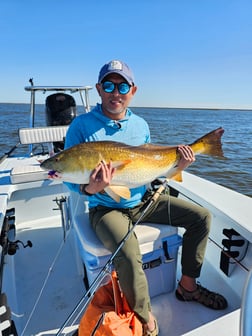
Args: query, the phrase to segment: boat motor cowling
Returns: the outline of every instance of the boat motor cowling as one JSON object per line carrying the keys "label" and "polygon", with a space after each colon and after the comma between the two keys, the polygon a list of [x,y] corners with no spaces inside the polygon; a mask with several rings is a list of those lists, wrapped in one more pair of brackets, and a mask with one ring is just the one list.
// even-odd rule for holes
{"label": "boat motor cowling", "polygon": [[[76,116],[76,103],[74,99],[71,95],[63,93],[54,93],[56,94],[49,95],[46,99],[46,122],[47,126],[60,126],[69,125]],[[63,142],[58,143],[54,143],[54,148],[55,152],[56,152],[64,148]]]}
{"label": "boat motor cowling", "polygon": [[76,104],[74,98],[70,95],[63,93],[58,93],[50,95],[46,98],[46,122],[48,126],[55,126],[66,125],[70,124],[72,120],[76,117]]}

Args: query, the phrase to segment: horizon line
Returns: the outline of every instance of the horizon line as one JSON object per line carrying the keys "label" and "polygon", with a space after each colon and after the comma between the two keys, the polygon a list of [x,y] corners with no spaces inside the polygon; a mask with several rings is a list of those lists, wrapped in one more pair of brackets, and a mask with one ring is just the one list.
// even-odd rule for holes
{"label": "horizon line", "polygon": [[[198,107],[191,106],[187,107],[183,106],[140,106],[135,106],[133,105],[129,107],[132,108],[150,108],[169,109],[186,109],[205,110],[232,110],[251,111],[252,109],[252,107],[227,107],[223,106],[223,107],[218,106],[214,107],[204,106],[201,107],[197,106]],[[0,102],[0,104],[14,104],[18,105],[19,104],[26,105],[30,105],[30,103],[28,102]],[[43,103],[36,103],[36,105],[46,105]],[[80,105],[75,105],[78,107],[83,107],[83,105],[79,104]],[[94,105],[90,104],[91,107],[93,107],[97,104]]]}

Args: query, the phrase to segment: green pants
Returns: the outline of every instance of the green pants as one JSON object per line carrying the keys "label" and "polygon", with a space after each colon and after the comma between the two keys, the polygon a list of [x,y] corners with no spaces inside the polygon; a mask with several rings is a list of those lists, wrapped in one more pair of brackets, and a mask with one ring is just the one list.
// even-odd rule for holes
{"label": "green pants", "polygon": [[[145,214],[144,221],[185,228],[185,232],[183,236],[181,265],[182,263],[182,274],[195,278],[199,277],[204,257],[210,226],[211,217],[208,210],[178,198],[167,195],[162,195]],[[117,255],[114,260],[114,265],[119,277],[120,284],[130,306],[136,313],[144,324],[149,321],[150,301],[147,279],[142,268],[142,259],[137,238],[134,231],[127,240]],[[147,204],[143,202],[131,209],[116,209],[100,206],[90,209],[90,219],[92,226],[98,237],[107,249],[113,252],[132,226],[132,223],[136,222]]]}

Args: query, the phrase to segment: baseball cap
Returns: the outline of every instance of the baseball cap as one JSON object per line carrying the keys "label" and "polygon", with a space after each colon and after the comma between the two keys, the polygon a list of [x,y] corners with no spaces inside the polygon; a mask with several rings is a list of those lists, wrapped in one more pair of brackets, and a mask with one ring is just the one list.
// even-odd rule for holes
{"label": "baseball cap", "polygon": [[116,73],[120,75],[130,84],[134,84],[134,76],[131,70],[126,63],[123,62],[119,60],[113,60],[108,63],[104,65],[101,69],[99,73],[98,79],[98,83],[101,83],[104,78],[108,75],[112,73]]}

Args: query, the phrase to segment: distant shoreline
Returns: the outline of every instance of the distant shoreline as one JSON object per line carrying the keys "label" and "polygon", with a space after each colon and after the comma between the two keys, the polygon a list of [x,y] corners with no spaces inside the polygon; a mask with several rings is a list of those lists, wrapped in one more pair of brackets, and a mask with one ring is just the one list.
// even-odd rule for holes
{"label": "distant shoreline", "polygon": [[196,110],[212,110],[216,111],[221,110],[219,111],[223,110],[246,111],[252,111],[252,108],[222,108],[198,107],[158,107],[154,107],[136,106],[131,106],[132,109],[137,108],[155,109],[175,109]]}
{"label": "distant shoreline", "polygon": [[[213,107],[170,107],[148,106],[150,107],[144,106],[131,106],[129,107],[133,109],[136,108],[157,109],[175,109],[198,110],[212,110],[216,111],[220,110],[228,110],[233,111],[231,110],[248,111],[252,111],[252,107],[250,108],[228,108],[222,107],[224,108],[216,107],[217,108]],[[0,105],[31,105],[28,103],[13,103],[7,102],[9,103],[1,102],[0,101]],[[38,103],[35,105],[39,105],[44,106],[44,104],[42,103]],[[76,106],[82,108],[82,105],[78,105]],[[92,105],[91,107],[93,107]]]}

